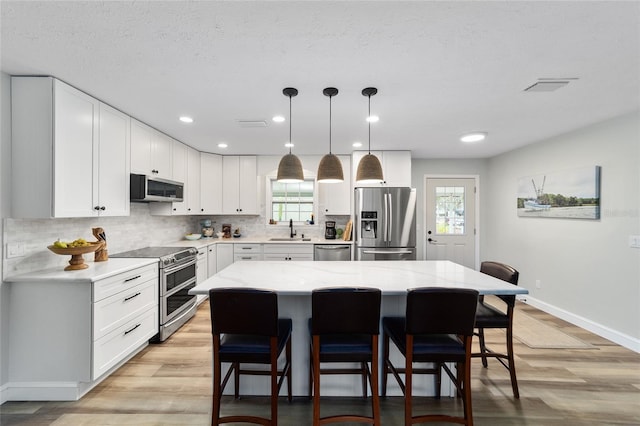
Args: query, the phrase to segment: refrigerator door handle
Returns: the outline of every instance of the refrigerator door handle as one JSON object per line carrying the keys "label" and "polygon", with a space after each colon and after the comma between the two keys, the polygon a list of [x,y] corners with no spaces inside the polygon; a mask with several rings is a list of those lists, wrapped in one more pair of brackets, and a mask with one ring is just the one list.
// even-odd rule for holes
{"label": "refrigerator door handle", "polygon": [[388,227],[388,231],[387,240],[390,241],[393,235],[393,209],[392,198],[391,193],[387,194],[388,200],[388,208],[387,215]]}
{"label": "refrigerator door handle", "polygon": [[388,241],[388,199],[387,194],[384,194],[383,198],[384,202],[383,223],[383,241],[386,242]]}

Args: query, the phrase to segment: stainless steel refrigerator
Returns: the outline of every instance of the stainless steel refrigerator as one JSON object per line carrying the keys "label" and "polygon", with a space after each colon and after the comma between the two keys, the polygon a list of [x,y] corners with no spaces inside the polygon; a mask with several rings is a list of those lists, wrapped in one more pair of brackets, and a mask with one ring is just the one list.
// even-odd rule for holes
{"label": "stainless steel refrigerator", "polygon": [[407,187],[382,187],[380,188],[355,188],[355,220],[354,225],[355,260],[416,260],[416,226],[415,221],[416,189]]}

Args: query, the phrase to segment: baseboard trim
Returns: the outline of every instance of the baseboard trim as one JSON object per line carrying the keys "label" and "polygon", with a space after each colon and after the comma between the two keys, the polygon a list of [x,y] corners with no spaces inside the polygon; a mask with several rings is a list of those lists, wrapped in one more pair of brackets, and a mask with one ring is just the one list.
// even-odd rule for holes
{"label": "baseboard trim", "polygon": [[0,405],[1,405],[8,401],[8,386],[6,383],[1,386],[0,387]]}
{"label": "baseboard trim", "polygon": [[630,336],[588,319],[534,298],[527,295],[521,295],[518,299],[541,310],[589,331],[635,352],[640,354],[640,339]]}

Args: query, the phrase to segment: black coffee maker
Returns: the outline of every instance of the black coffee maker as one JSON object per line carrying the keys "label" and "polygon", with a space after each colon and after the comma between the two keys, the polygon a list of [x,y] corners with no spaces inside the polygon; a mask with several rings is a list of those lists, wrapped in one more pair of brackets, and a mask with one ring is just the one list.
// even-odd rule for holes
{"label": "black coffee maker", "polygon": [[326,221],[325,226],[325,239],[336,239],[336,232],[335,221]]}

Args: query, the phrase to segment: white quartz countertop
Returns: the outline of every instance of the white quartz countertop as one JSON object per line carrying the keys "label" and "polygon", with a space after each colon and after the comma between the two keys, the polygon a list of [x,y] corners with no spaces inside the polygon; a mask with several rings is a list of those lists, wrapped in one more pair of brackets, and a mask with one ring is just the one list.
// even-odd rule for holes
{"label": "white quartz countertop", "polygon": [[[85,269],[72,271],[63,271],[68,264],[66,261],[62,262],[59,267],[51,268],[10,276],[4,279],[5,282],[16,282],[51,281],[63,281],[68,282],[73,281],[90,283],[137,268],[153,264],[158,264],[158,259],[128,258],[110,258],[106,261],[100,262],[89,261],[85,259],[85,262],[89,267]],[[67,259],[67,257],[61,256],[61,259]]]}
{"label": "white quartz countertop", "polygon": [[480,294],[510,295],[515,294],[528,294],[527,290],[449,261],[328,261],[324,262],[312,261],[268,261],[254,262],[240,261],[232,264],[192,289],[190,294],[208,294],[209,288],[228,287],[251,287],[273,290],[284,295],[309,295],[313,289],[338,286],[358,286],[380,288],[385,295],[404,295],[407,289],[419,287],[440,287],[477,289]]}
{"label": "white quartz countertop", "polygon": [[349,245],[353,244],[353,241],[345,241],[341,239],[335,239],[313,238],[303,240],[299,239],[280,241],[272,241],[271,238],[279,238],[281,237],[264,236],[243,237],[245,236],[237,238],[214,238],[204,237],[198,240],[181,240],[173,243],[167,244],[167,246],[188,247],[194,247],[199,248],[208,246],[212,244],[227,244],[231,243],[242,244],[308,244]]}

